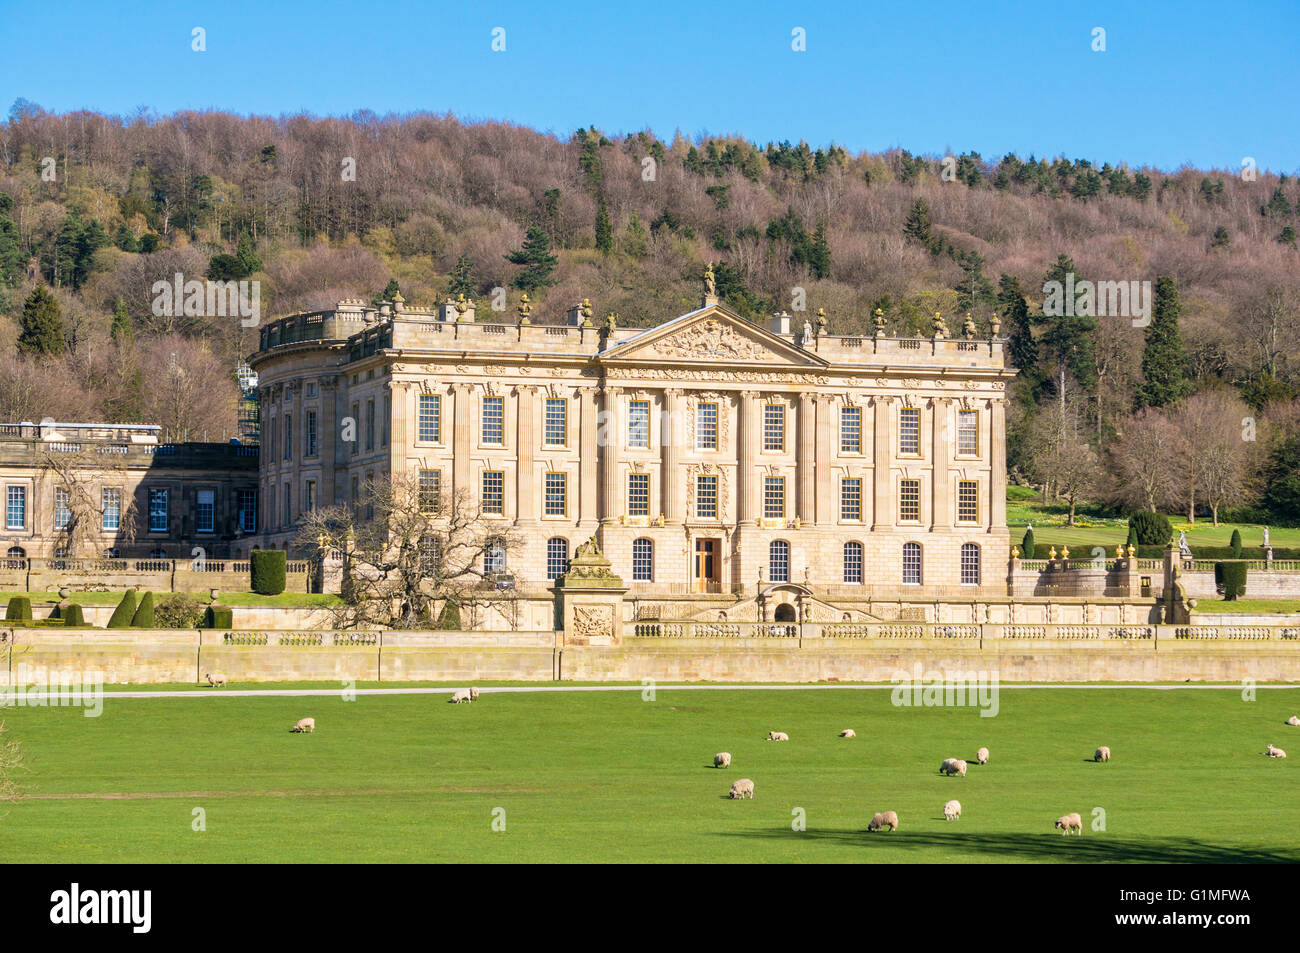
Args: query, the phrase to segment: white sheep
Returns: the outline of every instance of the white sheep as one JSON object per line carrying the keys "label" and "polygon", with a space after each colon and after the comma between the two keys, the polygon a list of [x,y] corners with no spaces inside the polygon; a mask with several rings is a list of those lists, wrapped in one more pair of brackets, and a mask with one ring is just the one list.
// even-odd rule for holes
{"label": "white sheep", "polygon": [[217,674],[205,673],[205,677],[211,687],[226,687],[227,681],[226,677],[221,674]]}
{"label": "white sheep", "polygon": [[980,747],[977,752],[977,763],[981,765],[987,764],[989,760],[989,751],[987,747]]}
{"label": "white sheep", "polygon": [[301,732],[314,733],[315,723],[314,718],[308,717],[299,720],[291,730],[293,732]]}
{"label": "white sheep", "polygon": [[954,774],[959,774],[964,777],[967,771],[967,762],[963,760],[952,758],[947,758],[941,764],[939,771],[943,774],[950,776]]}
{"label": "white sheep", "polygon": [[466,689],[455,691],[450,699],[451,703],[471,702],[471,695],[470,690]]}
{"label": "white sheep", "polygon": [[788,741],[789,737],[787,733],[784,732],[770,731],[767,740],[776,741]]}
{"label": "white sheep", "polygon": [[1286,724],[1290,726],[1300,726],[1300,716],[1293,715],[1287,720]]}
{"label": "white sheep", "polygon": [[892,832],[897,830],[899,822],[897,813],[893,811],[886,811],[874,815],[868,826],[868,831],[872,832],[880,830],[886,827]]}
{"label": "white sheep", "polygon": [[1273,758],[1285,759],[1287,755],[1285,751],[1270,744],[1269,743],[1266,753],[1268,757]]}
{"label": "white sheep", "polygon": [[944,812],[945,820],[950,820],[956,818],[960,818],[962,809],[960,802],[954,799],[947,802],[944,807]]}
{"label": "white sheep", "polygon": [[1101,746],[1096,749],[1094,756],[1094,762],[1107,762],[1110,760],[1111,752],[1108,746]]}
{"label": "white sheep", "polygon": [[726,768],[730,767],[732,756],[728,751],[715,754],[713,761],[715,768]]}
{"label": "white sheep", "polygon": [[1066,836],[1073,830],[1081,836],[1081,831],[1082,825],[1081,816],[1077,813],[1070,813],[1058,819],[1055,823],[1055,829],[1061,829]]}
{"label": "white sheep", "polygon": [[729,796],[732,799],[742,799],[747,797],[753,800],[754,794],[754,782],[750,779],[739,779],[731,785]]}
{"label": "white sheep", "polygon": [[478,700],[480,694],[480,690],[476,687],[472,687],[468,690],[469,692],[469,698],[471,702]]}

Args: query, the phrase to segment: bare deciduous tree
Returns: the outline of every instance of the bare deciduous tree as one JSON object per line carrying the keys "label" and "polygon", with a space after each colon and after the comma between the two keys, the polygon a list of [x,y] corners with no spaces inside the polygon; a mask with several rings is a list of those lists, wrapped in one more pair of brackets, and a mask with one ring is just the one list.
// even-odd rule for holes
{"label": "bare deciduous tree", "polygon": [[458,606],[473,603],[504,601],[509,597],[497,587],[499,571],[505,568],[507,555],[519,546],[513,532],[486,519],[468,491],[436,495],[420,486],[417,474],[395,480],[375,479],[362,485],[356,505],[335,505],[304,514],[294,543],[299,549],[322,555],[337,554],[344,560],[344,605],[334,609],[335,624],[342,628],[373,626],[409,629],[430,627],[433,605],[451,600]]}
{"label": "bare deciduous tree", "polygon": [[[103,493],[104,489],[117,489],[120,494],[115,543],[128,546],[136,539],[138,510],[134,499],[127,491],[125,465],[110,454],[97,454],[85,449],[57,451],[48,448],[42,452],[38,466],[37,485],[49,480],[53,486],[57,517],[54,535],[55,550],[73,558],[102,538],[106,502]],[[60,514],[60,502],[66,511]]]}
{"label": "bare deciduous tree", "polygon": [[1068,406],[1063,411],[1057,403],[1047,405],[1029,423],[1025,436],[1024,455],[1031,480],[1043,484],[1045,499],[1064,499],[1068,505],[1067,525],[1074,526],[1077,503],[1096,488],[1101,477],[1097,456],[1082,434],[1079,415]]}
{"label": "bare deciduous tree", "polygon": [[1111,474],[1113,481],[1112,493],[1117,501],[1134,508],[1154,511],[1160,506],[1176,498],[1176,485],[1180,460],[1181,440],[1178,430],[1163,413],[1153,408],[1145,408],[1121,421],[1116,443],[1110,447]]}

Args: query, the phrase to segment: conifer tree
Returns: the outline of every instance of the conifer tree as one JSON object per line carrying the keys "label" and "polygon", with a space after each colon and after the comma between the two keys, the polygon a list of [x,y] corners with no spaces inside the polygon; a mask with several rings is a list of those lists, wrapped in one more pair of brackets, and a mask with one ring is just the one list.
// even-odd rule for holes
{"label": "conifer tree", "polygon": [[1172,276],[1158,276],[1155,287],[1152,321],[1145,334],[1145,345],[1141,364],[1142,382],[1137,389],[1137,407],[1160,407],[1177,402],[1192,392],[1192,383],[1188,376],[1188,363],[1183,349],[1179,327],[1180,306],[1176,284]]}
{"label": "conifer tree", "polygon": [[451,297],[455,298],[462,294],[468,299],[473,298],[477,291],[477,282],[475,282],[473,264],[467,254],[461,252],[451,273],[448,292]]}
{"label": "conifer tree", "polygon": [[17,342],[18,351],[23,354],[56,356],[64,354],[66,346],[60,308],[52,293],[44,285],[38,285],[25,301],[20,322],[20,332]]}
{"label": "conifer tree", "polygon": [[613,229],[605,202],[600,201],[595,222],[595,245],[596,249],[607,255],[614,251]]}
{"label": "conifer tree", "polygon": [[513,285],[520,290],[531,293],[555,283],[552,274],[558,262],[558,258],[550,253],[550,242],[544,231],[535,226],[528,229],[522,248],[512,251],[505,256],[511,263],[523,266],[523,270],[513,279]]}

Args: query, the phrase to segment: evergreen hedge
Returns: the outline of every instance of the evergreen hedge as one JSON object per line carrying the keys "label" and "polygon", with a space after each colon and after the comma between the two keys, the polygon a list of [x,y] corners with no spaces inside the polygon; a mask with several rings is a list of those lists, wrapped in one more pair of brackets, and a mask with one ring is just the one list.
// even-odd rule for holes
{"label": "evergreen hedge", "polygon": [[1132,514],[1129,521],[1130,531],[1136,533],[1138,545],[1152,545],[1163,546],[1169,542],[1173,534],[1173,528],[1168,518],[1162,514],[1149,511],[1140,511]]}
{"label": "evergreen hedge", "polygon": [[1242,556],[1242,539],[1239,529],[1234,529],[1230,541],[1230,546],[1232,550],[1234,559],[1240,559]]}
{"label": "evergreen hedge", "polygon": [[228,630],[233,629],[233,615],[231,607],[212,605],[205,609],[201,628]]}
{"label": "evergreen hedge", "polygon": [[1224,601],[1234,601],[1240,596],[1245,596],[1248,571],[1248,564],[1243,561],[1223,561],[1215,563],[1216,589],[1221,583]]}
{"label": "evergreen hedge", "polygon": [[137,598],[134,590],[128,589],[112,614],[107,624],[107,628],[125,628],[131,626],[133,618],[137,608]]}
{"label": "evergreen hedge", "polygon": [[32,620],[32,614],[30,598],[23,596],[13,596],[9,601],[6,611],[5,620],[10,621],[28,621]]}
{"label": "evergreen hedge", "polygon": [[133,616],[130,625],[135,628],[155,628],[155,611],[153,593],[145,592],[141,598]]}
{"label": "evergreen hedge", "polygon": [[284,550],[253,550],[250,555],[251,588],[256,593],[264,595],[277,595],[285,592],[287,555]]}
{"label": "evergreen hedge", "polygon": [[1022,558],[1035,558],[1033,554],[1036,547],[1035,539],[1032,527],[1026,529],[1026,531],[1022,540],[1021,548]]}
{"label": "evergreen hedge", "polygon": [[75,603],[65,603],[60,606],[65,625],[71,627],[86,627],[82,605]]}

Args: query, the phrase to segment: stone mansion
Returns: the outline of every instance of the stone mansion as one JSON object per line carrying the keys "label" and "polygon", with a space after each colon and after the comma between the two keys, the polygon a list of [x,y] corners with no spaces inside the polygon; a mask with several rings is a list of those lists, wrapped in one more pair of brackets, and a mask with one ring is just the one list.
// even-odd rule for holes
{"label": "stone mansion", "polygon": [[711,593],[751,597],[773,586],[799,587],[822,598],[906,595],[961,600],[1006,594],[1009,545],[1005,514],[1005,391],[1012,376],[998,332],[980,338],[971,323],[954,339],[936,314],[933,337],[834,336],[820,312],[811,322],[780,313],[762,327],[720,306],[708,281],[701,307],[652,328],[623,328],[594,316],[587,302],[570,310],[566,325],[533,325],[525,297],[516,314],[481,313],[465,299],[428,310],[347,300],[330,310],[292,315],[262,327],[259,350],[249,361],[260,380],[259,545],[291,549],[297,518],[312,507],[355,500],[366,479],[415,476],[433,494],[469,492],[486,520],[499,521],[523,542],[508,553],[489,549],[487,569],[509,573],[520,587],[541,592],[564,572],[578,545],[593,537],[632,593],[666,597]]}

